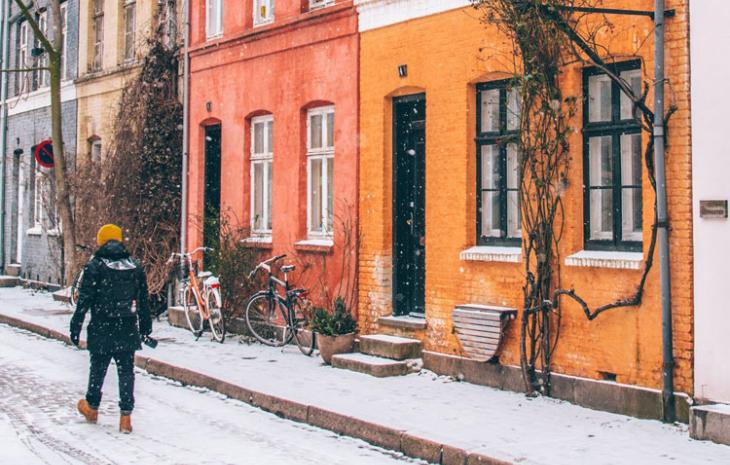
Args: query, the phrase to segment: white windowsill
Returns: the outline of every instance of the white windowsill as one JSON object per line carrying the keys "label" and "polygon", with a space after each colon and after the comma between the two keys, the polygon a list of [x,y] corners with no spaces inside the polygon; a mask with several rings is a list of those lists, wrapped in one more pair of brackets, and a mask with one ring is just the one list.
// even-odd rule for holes
{"label": "white windowsill", "polygon": [[211,41],[222,38],[223,37],[223,33],[221,30],[221,32],[213,34],[213,35],[206,36],[206,41]]}
{"label": "white windowsill", "polygon": [[272,236],[270,235],[260,235],[256,236],[252,236],[241,240],[241,242],[246,243],[258,244],[262,243],[264,244],[268,244],[272,243]]}
{"label": "white windowsill", "polygon": [[257,21],[254,22],[254,28],[268,25],[272,24],[274,22],[274,18],[269,18],[271,19],[264,19]]}
{"label": "white windowsill", "polygon": [[502,262],[513,263],[519,263],[522,259],[522,251],[521,247],[478,246],[475,246],[460,252],[460,259],[464,261]]}
{"label": "white windowsill", "polygon": [[36,225],[36,226],[33,227],[27,230],[26,233],[27,235],[38,236],[42,235],[42,229],[41,227]]}
{"label": "white windowsill", "polygon": [[565,266],[622,269],[640,270],[643,260],[643,253],[639,252],[600,251],[599,251],[582,250],[565,258]]}
{"label": "white windowsill", "polygon": [[57,228],[53,228],[53,229],[47,231],[47,234],[50,236],[59,236],[61,235],[61,231]]}
{"label": "white windowsill", "polygon": [[329,247],[333,247],[334,244],[332,238],[307,238],[309,239],[302,240],[295,243],[295,245],[304,246]]}

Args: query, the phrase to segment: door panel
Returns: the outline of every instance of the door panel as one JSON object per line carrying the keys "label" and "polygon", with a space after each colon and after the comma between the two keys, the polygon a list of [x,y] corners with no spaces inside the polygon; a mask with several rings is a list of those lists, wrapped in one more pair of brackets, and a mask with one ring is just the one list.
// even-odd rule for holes
{"label": "door panel", "polygon": [[[214,248],[218,247],[220,231],[221,183],[221,125],[214,125],[205,127],[205,148],[204,199],[204,246]],[[208,262],[206,257],[206,267]]]}
{"label": "door panel", "polygon": [[393,104],[394,131],[393,136],[393,217],[394,293],[393,298],[395,315],[425,316],[424,298],[425,290],[425,105],[425,95],[419,94],[394,99]]}

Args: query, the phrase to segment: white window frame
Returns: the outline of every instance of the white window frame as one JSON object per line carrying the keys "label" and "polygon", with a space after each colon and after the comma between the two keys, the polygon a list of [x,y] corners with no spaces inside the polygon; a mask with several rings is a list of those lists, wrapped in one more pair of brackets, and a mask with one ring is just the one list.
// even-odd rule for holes
{"label": "white window frame", "polygon": [[[123,34],[123,59],[124,63],[129,63],[135,61],[136,55],[136,24],[137,20],[136,9],[136,0],[125,0],[123,6],[122,12]],[[132,25],[130,30],[129,27],[127,13],[130,8],[132,11]]]}
{"label": "white window frame", "polygon": [[62,42],[61,65],[61,80],[68,80],[68,62],[66,58],[67,48],[67,21],[68,17],[67,12],[67,2],[60,5],[61,24],[62,30]]}
{"label": "white window frame", "polygon": [[274,21],[274,16],[275,0],[253,0],[253,18],[254,26],[259,26],[269,24]]}
{"label": "white window frame", "polygon": [[23,21],[19,26],[19,40],[18,55],[17,60],[18,68],[23,68],[27,66],[28,60],[29,31],[29,26],[27,21]]}
{"label": "white window frame", "polygon": [[206,0],[206,35],[207,39],[212,39],[217,38],[223,35],[223,18],[224,0]]}
{"label": "white window frame", "polygon": [[[327,121],[327,115],[332,114],[334,119],[335,106],[325,106],[308,110],[307,115],[307,193],[306,197],[307,205],[307,233],[309,238],[331,238],[333,225],[329,228],[328,221],[330,212],[328,202],[330,181],[328,178],[327,164],[334,163],[335,147],[334,134],[332,134],[333,145],[328,147],[327,142],[329,137]],[[320,208],[323,227],[323,231],[313,230],[312,205],[311,199],[312,187],[312,162],[316,160],[321,160],[325,162],[322,169],[322,195]],[[322,116],[321,135],[322,147],[316,148],[312,148],[311,133],[311,122],[313,116]],[[334,183],[332,179],[332,188],[334,191]]]}
{"label": "white window frame", "polygon": [[101,162],[102,154],[102,142],[100,138],[92,138],[90,142],[90,160],[93,162]]}
{"label": "white window frame", "polygon": [[[48,36],[48,16],[47,11],[44,11],[38,15],[38,24],[39,28],[43,33],[44,35]],[[38,87],[41,88],[46,87],[50,85],[50,73],[46,70],[38,70]],[[45,49],[38,59],[38,68],[45,68],[49,66],[48,54]],[[41,42],[36,40],[36,47],[42,48]]]}
{"label": "white window frame", "polygon": [[46,181],[45,176],[41,170],[37,165],[35,168],[33,189],[33,225],[32,230],[41,232],[43,228],[43,220],[46,215],[43,203],[43,199],[45,192],[45,187]]}
{"label": "white window frame", "polygon": [[[268,198],[270,190],[273,196],[273,186],[269,186],[269,174],[273,167],[273,149],[269,142],[269,136],[273,129],[273,115],[258,116],[251,119],[250,160],[250,219],[251,231],[256,236],[271,236],[272,230],[268,227],[271,216],[270,208],[274,200]],[[255,175],[255,169],[258,164],[263,166],[262,180],[263,184],[262,219],[261,223],[264,228],[256,228],[255,195],[256,188]],[[263,149],[260,153],[255,151],[255,129],[257,124],[263,124]]]}
{"label": "white window frame", "polygon": [[309,0],[309,10],[313,10],[326,7],[335,4],[336,0]]}

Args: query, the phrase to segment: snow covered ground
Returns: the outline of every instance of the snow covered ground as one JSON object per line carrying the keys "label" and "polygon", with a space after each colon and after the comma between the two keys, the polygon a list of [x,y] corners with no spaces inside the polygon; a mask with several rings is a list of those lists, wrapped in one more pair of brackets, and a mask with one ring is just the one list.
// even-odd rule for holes
{"label": "snow covered ground", "polygon": [[98,425],[87,424],[75,409],[75,403],[84,393],[88,358],[86,353],[23,331],[0,324],[0,465],[67,464],[101,465],[226,464],[305,464],[389,465],[418,462],[378,449],[358,440],[338,436],[327,431],[284,420],[239,402],[208,392],[182,387],[175,383],[137,372],[137,405],[133,417],[134,434],[125,436],[118,432],[116,373],[113,367],[109,370]]}
{"label": "snow covered ground", "polygon": [[[587,409],[552,399],[541,398],[530,400],[523,395],[465,383],[459,383],[424,370],[417,374],[384,379],[324,366],[318,357],[306,358],[294,347],[275,349],[255,344],[243,344],[232,337],[223,346],[202,338],[197,343],[189,332],[162,323],[156,323],[153,335],[162,341],[156,351],[145,348],[144,355],[201,372],[245,387],[407,431],[413,434],[520,464],[593,465],[730,464],[730,447],[689,439],[685,425],[670,425]],[[0,312],[67,333],[70,311],[64,304],[54,303],[48,294],[15,289],[0,289]]]}

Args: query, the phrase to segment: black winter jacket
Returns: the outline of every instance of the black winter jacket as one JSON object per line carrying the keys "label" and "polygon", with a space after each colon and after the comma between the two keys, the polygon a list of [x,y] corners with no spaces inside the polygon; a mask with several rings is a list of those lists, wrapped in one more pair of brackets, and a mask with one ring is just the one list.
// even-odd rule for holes
{"label": "black winter jacket", "polygon": [[70,325],[71,335],[80,334],[86,312],[90,311],[91,317],[87,330],[87,347],[89,351],[99,353],[129,352],[141,349],[141,336],[150,334],[152,330],[152,323],[148,301],[148,291],[145,273],[140,263],[130,257],[123,244],[117,241],[109,241],[99,249],[85,267],[79,290],[79,299]]}

